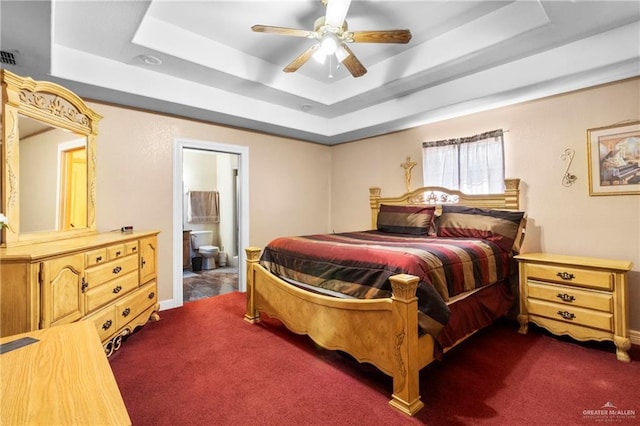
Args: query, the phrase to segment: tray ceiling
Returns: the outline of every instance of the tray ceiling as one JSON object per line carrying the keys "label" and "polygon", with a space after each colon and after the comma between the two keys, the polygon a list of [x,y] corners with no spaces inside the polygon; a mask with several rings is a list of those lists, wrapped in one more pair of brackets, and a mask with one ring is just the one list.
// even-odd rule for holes
{"label": "tray ceiling", "polygon": [[18,64],[3,66],[19,74],[60,82],[86,98],[167,113],[329,145],[375,136],[461,115],[640,75],[640,1],[352,1],[347,17],[350,30],[410,29],[413,36],[409,44],[352,44],[348,45],[369,71],[363,77],[353,78],[346,70],[309,61],[294,73],[282,73],[282,68],[314,42],[309,39],[251,32],[254,23],[312,30],[315,19],[325,14],[320,0],[262,1],[6,1],[0,2],[1,50],[14,53]]}

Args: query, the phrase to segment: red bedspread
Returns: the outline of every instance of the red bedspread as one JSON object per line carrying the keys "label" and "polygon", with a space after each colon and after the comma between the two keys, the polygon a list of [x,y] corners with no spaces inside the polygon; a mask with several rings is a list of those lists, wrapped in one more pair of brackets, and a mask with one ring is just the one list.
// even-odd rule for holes
{"label": "red bedspread", "polygon": [[450,313],[447,303],[450,297],[509,278],[510,255],[492,242],[480,239],[456,238],[445,238],[385,233],[377,231],[357,232],[276,238],[265,247],[261,259],[261,264],[276,275],[310,285],[359,298],[382,298],[391,296],[391,287],[388,279],[391,275],[402,273],[418,276],[421,280],[417,291],[420,328],[436,337],[448,322]]}

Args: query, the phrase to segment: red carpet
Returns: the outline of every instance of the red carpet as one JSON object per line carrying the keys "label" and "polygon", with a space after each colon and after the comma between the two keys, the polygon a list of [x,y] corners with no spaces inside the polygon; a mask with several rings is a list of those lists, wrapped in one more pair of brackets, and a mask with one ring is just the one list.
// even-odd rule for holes
{"label": "red carpet", "polygon": [[[161,312],[161,321],[147,325],[129,337],[110,362],[134,425],[403,425],[418,424],[441,425],[568,425],[609,423],[640,425],[640,349],[633,347],[631,364],[616,361],[613,346],[608,344],[584,345],[553,337],[534,327],[525,337],[517,333],[517,325],[506,320],[481,332],[445,355],[443,361],[430,365],[421,372],[421,393],[425,406],[415,418],[409,418],[388,407],[392,386],[391,379],[370,366],[360,364],[341,354],[316,348],[308,337],[293,335],[275,321],[265,321],[264,325],[249,325],[243,321],[245,294],[232,293],[188,303],[184,307]],[[618,408],[602,408],[608,402]]]}

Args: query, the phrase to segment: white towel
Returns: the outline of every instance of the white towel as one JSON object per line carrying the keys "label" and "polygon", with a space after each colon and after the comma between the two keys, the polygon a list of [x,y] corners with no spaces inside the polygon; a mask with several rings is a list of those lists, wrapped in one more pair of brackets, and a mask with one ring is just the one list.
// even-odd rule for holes
{"label": "white towel", "polygon": [[219,223],[219,193],[216,191],[189,191],[188,196],[188,212],[187,221],[190,223]]}

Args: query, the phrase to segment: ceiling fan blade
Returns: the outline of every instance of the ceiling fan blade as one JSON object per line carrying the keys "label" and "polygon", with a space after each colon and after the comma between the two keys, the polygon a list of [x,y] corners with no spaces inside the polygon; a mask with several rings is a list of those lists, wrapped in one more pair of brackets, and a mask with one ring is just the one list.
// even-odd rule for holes
{"label": "ceiling fan blade", "polygon": [[351,0],[326,0],[326,11],[325,24],[337,28],[341,28],[346,18],[347,12],[350,6]]}
{"label": "ceiling fan blade", "polygon": [[367,71],[367,70],[348,47],[343,43],[343,46],[349,55],[341,63],[349,70],[353,77],[360,77],[364,75]]}
{"label": "ceiling fan blade", "polygon": [[255,32],[268,33],[283,35],[287,36],[304,37],[313,37],[315,33],[314,31],[295,29],[283,27],[270,26],[264,25],[255,25],[250,28]]}
{"label": "ceiling fan blade", "polygon": [[297,71],[298,69],[308,61],[319,48],[319,44],[314,44],[298,56],[282,70],[289,73]]}
{"label": "ceiling fan blade", "polygon": [[395,43],[406,44],[411,40],[412,36],[410,30],[392,30],[370,31],[355,31],[350,33],[349,39],[354,42],[367,43]]}

